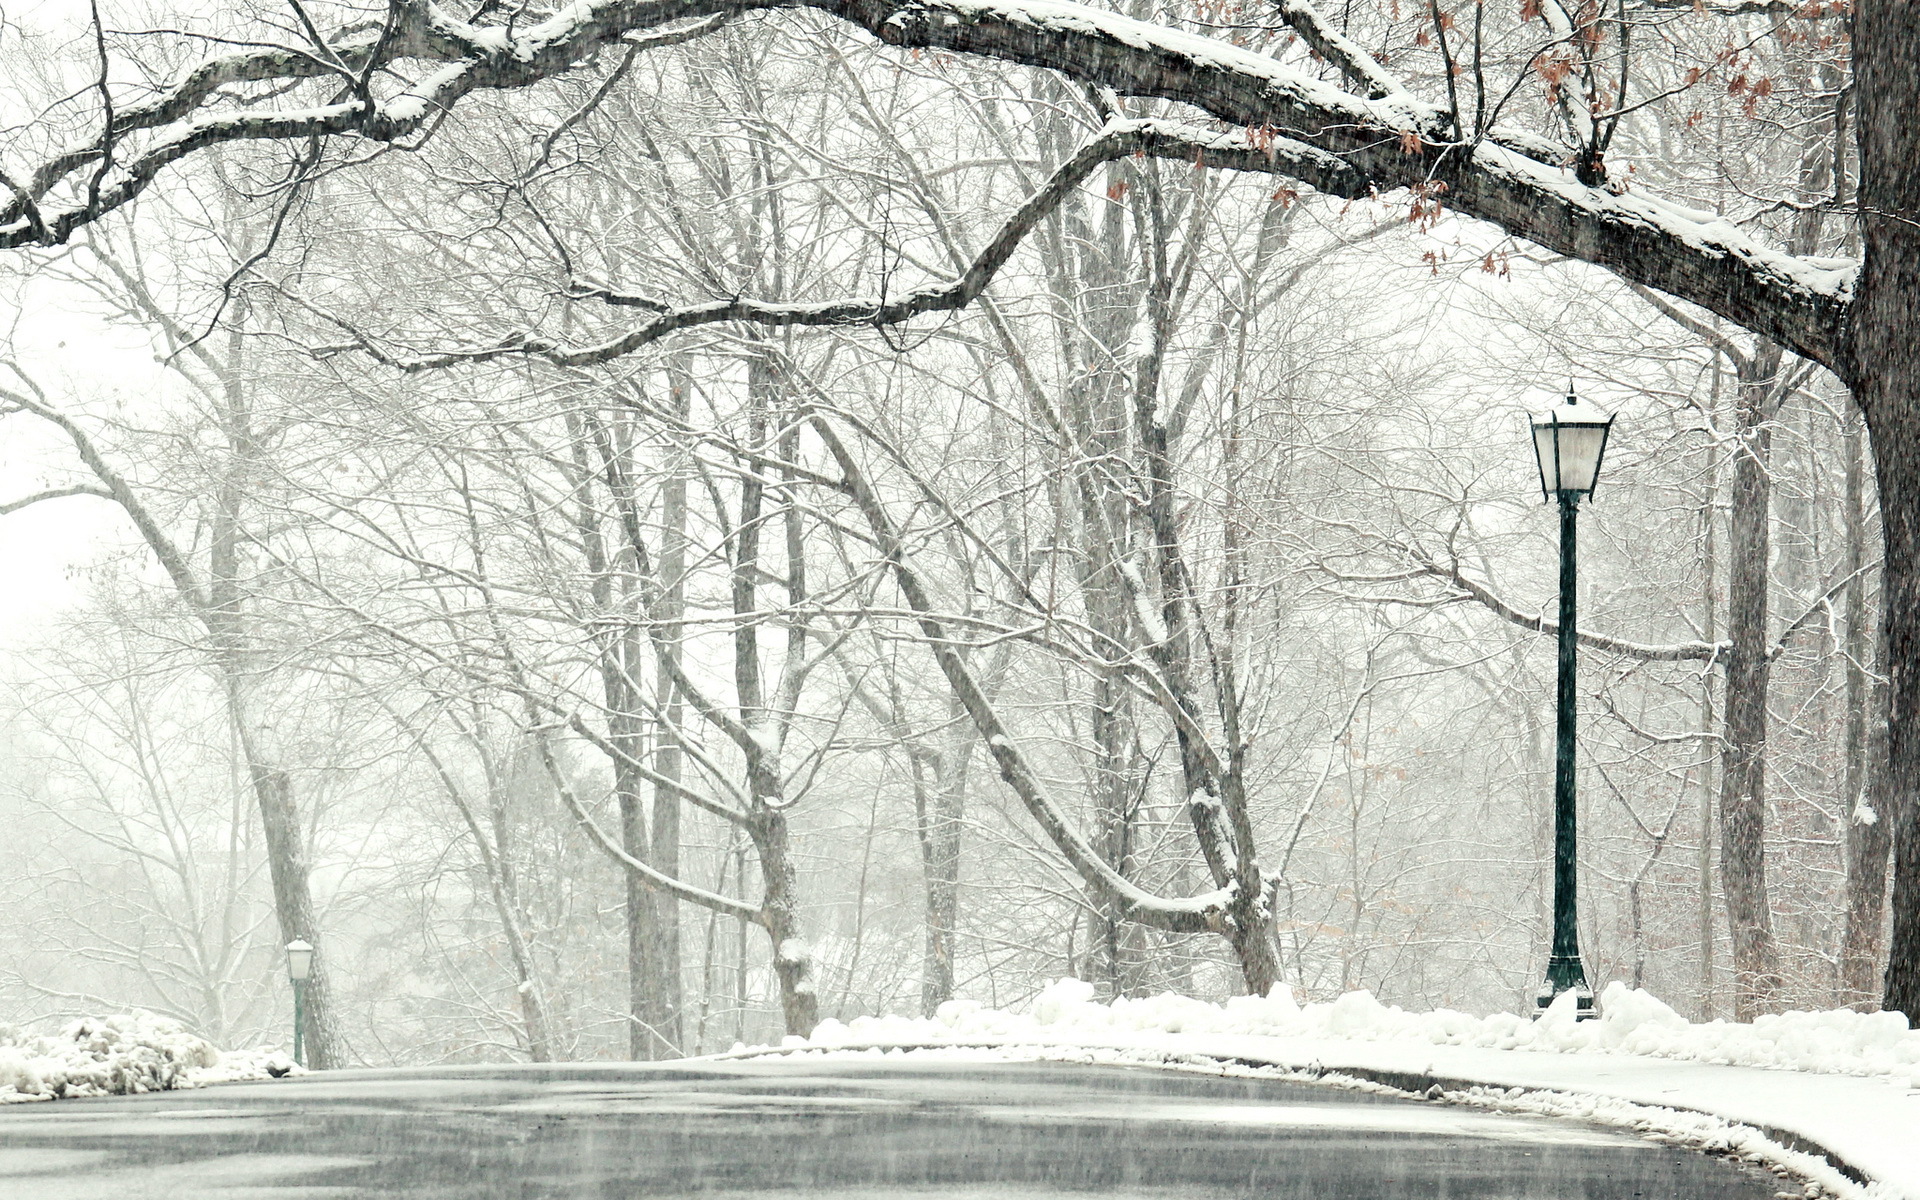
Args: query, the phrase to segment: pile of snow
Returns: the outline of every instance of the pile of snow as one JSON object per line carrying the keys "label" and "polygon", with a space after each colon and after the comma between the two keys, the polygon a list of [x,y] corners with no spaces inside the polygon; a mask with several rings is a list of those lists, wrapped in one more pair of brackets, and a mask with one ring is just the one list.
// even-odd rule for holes
{"label": "pile of snow", "polygon": [[1920,1087],[1920,1036],[1899,1013],[1795,1012],[1764,1016],[1749,1024],[1723,1021],[1693,1023],[1649,993],[1614,981],[1601,994],[1599,1020],[1576,1021],[1569,992],[1538,1021],[1508,1012],[1479,1017],[1451,1010],[1412,1012],[1383,1004],[1367,991],[1349,992],[1330,1002],[1299,1004],[1286,984],[1276,985],[1266,997],[1241,996],[1219,1005],[1171,994],[1099,1004],[1089,983],[1068,978],[1046,988],[1024,1012],[993,1010],[968,1000],[948,1001],[932,1019],[885,1017],[823,1022],[803,1045],[824,1047],[873,1044],[953,1043],[975,1038],[993,1041],[1155,1033],[1330,1038],[1560,1053],[1613,1053],[1788,1070],[1889,1078],[1905,1086]]}
{"label": "pile of snow", "polygon": [[267,1049],[223,1053],[173,1020],[137,1011],[114,1016],[86,1018],[70,1023],[54,1036],[34,1036],[11,1026],[0,1026],[0,1103],[78,1097],[145,1093],[235,1080],[277,1077],[300,1071],[283,1052]]}

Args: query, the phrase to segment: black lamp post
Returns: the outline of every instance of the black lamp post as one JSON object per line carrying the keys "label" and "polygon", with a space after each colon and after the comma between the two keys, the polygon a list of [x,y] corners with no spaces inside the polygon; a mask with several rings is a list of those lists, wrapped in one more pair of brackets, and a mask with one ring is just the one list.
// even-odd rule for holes
{"label": "black lamp post", "polygon": [[294,993],[294,1025],[293,1056],[296,1063],[305,1067],[303,1048],[304,989],[309,976],[314,949],[309,943],[301,939],[296,939],[285,946],[288,974]]}
{"label": "black lamp post", "polygon": [[1576,904],[1577,846],[1575,774],[1577,624],[1576,620],[1576,527],[1580,500],[1593,494],[1613,418],[1590,403],[1580,402],[1569,388],[1565,403],[1532,418],[1531,431],[1545,500],[1558,503],[1560,518],[1560,563],[1554,837],[1553,940],[1545,981],[1536,996],[1538,1009],[1543,1012],[1562,992],[1575,991],[1578,1018],[1594,1016],[1593,998],[1579,954]]}

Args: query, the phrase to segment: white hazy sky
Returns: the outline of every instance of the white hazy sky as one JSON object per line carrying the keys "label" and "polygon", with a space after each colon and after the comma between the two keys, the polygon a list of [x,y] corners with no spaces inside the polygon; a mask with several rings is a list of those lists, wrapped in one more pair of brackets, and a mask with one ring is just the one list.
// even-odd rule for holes
{"label": "white hazy sky", "polygon": [[[83,417],[89,406],[120,396],[150,395],[163,384],[150,350],[128,331],[112,329],[87,312],[85,304],[40,277],[0,301],[0,357],[20,363],[65,409]],[[92,496],[52,500],[0,516],[0,647],[15,644],[36,625],[82,598],[85,584],[76,575],[110,550],[127,545],[132,533],[118,507]],[[87,481],[69,444],[52,436],[51,427],[32,415],[16,414],[0,419],[0,503],[52,487]]]}

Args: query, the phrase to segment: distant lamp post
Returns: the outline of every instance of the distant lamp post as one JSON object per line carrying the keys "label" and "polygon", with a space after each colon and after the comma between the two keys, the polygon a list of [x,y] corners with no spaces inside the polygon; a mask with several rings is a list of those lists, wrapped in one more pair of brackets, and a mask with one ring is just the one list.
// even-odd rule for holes
{"label": "distant lamp post", "polygon": [[304,990],[310,973],[314,950],[313,946],[304,940],[296,939],[286,945],[287,969],[294,993],[294,1027],[293,1056],[296,1063],[305,1067],[303,1048]]}
{"label": "distant lamp post", "polygon": [[1553,939],[1545,980],[1535,999],[1542,1012],[1564,991],[1575,991],[1578,1018],[1594,1016],[1593,996],[1583,969],[1578,943],[1576,892],[1577,874],[1576,782],[1575,777],[1577,627],[1576,622],[1576,525],[1581,500],[1593,494],[1614,418],[1592,404],[1578,400],[1570,388],[1565,403],[1532,418],[1531,431],[1545,500],[1558,503],[1560,518],[1560,552],[1554,836]]}

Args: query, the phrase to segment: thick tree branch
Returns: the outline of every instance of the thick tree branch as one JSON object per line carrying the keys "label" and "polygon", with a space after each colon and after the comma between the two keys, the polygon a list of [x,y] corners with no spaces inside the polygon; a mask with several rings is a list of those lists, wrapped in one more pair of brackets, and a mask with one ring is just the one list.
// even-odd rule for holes
{"label": "thick tree branch", "polygon": [[1775,17],[1799,17],[1811,19],[1825,16],[1843,18],[1849,10],[1845,0],[1632,0],[1628,7],[1630,11],[1647,10],[1684,11],[1716,16],[1761,15]]}
{"label": "thick tree branch", "polygon": [[204,621],[212,611],[214,604],[184,554],[147,508],[123,476],[106,461],[87,432],[67,415],[38,397],[0,387],[0,400],[47,420],[66,434],[82,461],[102,484],[98,492],[118,504],[128,515],[182,596]]}
{"label": "thick tree branch", "polygon": [[1736,372],[1744,376],[1751,370],[1749,354],[1724,333],[1695,318],[1644,286],[1633,284],[1631,290],[1663,315],[1689,332],[1723,355],[1734,365]]}
{"label": "thick tree branch", "polygon": [[1279,15],[1317,53],[1374,100],[1405,93],[1404,86],[1385,71],[1371,55],[1332,26],[1309,0],[1275,0]]}
{"label": "thick tree branch", "polygon": [[589,813],[560,770],[548,740],[548,728],[542,725],[535,733],[542,763],[569,813],[594,844],[629,873],[638,877],[649,890],[666,893],[680,900],[695,904],[721,914],[760,925],[765,925],[763,909],[678,880],[628,853]]}
{"label": "thick tree branch", "polygon": [[44,501],[74,496],[92,496],[113,500],[113,493],[105,488],[85,484],[45,490],[8,502],[0,503],[0,515],[10,514]]}
{"label": "thick tree branch", "polygon": [[[44,163],[0,212],[0,247],[65,241],[77,228],[131,201],[166,166],[203,147],[230,142],[343,134],[386,141],[416,131],[474,89],[520,88],[578,66],[600,48],[675,21],[781,7],[811,7],[843,18],[893,45],[980,55],[1050,69],[1121,94],[1185,102],[1237,127],[1265,131],[1339,157],[1368,186],[1383,192],[1405,188],[1563,255],[1605,266],[1624,278],[1687,300],[1822,364],[1835,364],[1854,273],[1852,264],[1799,258],[1766,245],[1726,220],[1637,193],[1580,184],[1566,166],[1537,157],[1533,140],[1497,132],[1475,146],[1458,145],[1446,110],[1405,96],[1357,96],[1261,54],[1220,41],[1056,0],[1024,4],[1019,0],[602,0],[569,6],[548,20],[518,29],[471,26],[424,0],[406,0],[387,35],[360,29],[335,35],[332,57],[367,68],[418,59],[432,68],[391,98],[276,112],[245,110],[199,115],[226,86],[242,82],[306,80],[337,72],[317,55],[283,49],[252,51],[204,63],[154,101],[122,110],[98,140]],[[131,131],[159,130],[153,144],[119,162],[114,183],[92,198],[71,177]],[[48,196],[63,187],[70,207],[49,212]]]}
{"label": "thick tree branch", "polygon": [[[1529,614],[1518,610],[1489,588],[1464,574],[1455,563],[1442,563],[1415,552],[1416,567],[1389,575],[1360,577],[1335,574],[1346,581],[1394,582],[1429,576],[1447,581],[1464,599],[1470,599],[1510,624],[1547,634],[1557,634],[1558,623],[1540,614]],[[1581,630],[1576,637],[1582,646],[1645,661],[1701,661],[1711,664],[1720,660],[1731,647],[1730,641],[1658,644],[1642,643]],[[1878,566],[1877,562],[1850,573],[1828,587],[1784,627],[1767,652],[1769,660],[1776,660],[1785,652],[1791,639],[1810,624],[1849,583]]]}
{"label": "thick tree branch", "polygon": [[1777,660],[1786,650],[1791,639],[1808,626],[1816,616],[1823,612],[1831,613],[1831,603],[1848,585],[1872,571],[1878,570],[1881,564],[1876,561],[1865,565],[1840,578],[1806,606],[1799,616],[1785,626],[1768,651],[1768,661]]}
{"label": "thick tree branch", "polygon": [[[1514,625],[1546,634],[1558,634],[1559,624],[1541,614],[1527,614],[1515,608],[1490,589],[1461,572],[1457,565],[1419,557],[1417,573],[1445,580],[1465,598],[1471,599],[1502,619]],[[1645,661],[1714,661],[1730,647],[1728,642],[1689,642],[1666,644],[1646,644],[1580,630],[1576,634],[1579,645]]]}

